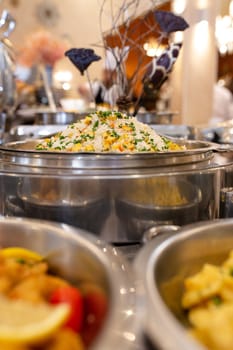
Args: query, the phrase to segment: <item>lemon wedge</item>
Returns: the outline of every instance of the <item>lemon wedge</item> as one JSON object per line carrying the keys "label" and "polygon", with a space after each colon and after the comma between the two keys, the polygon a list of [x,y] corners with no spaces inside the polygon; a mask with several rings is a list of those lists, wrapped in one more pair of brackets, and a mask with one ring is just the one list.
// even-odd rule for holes
{"label": "lemon wedge", "polygon": [[55,333],[66,321],[70,313],[70,307],[66,304],[61,304],[54,306],[47,304],[34,304],[21,300],[12,300],[4,297],[0,297],[0,342],[6,343],[23,344],[21,343],[30,344],[35,344],[46,339]]}
{"label": "lemon wedge", "polygon": [[1,251],[2,255],[7,258],[17,258],[21,259],[39,261],[43,259],[43,258],[41,255],[36,252],[33,251],[22,247],[8,247],[1,249]]}

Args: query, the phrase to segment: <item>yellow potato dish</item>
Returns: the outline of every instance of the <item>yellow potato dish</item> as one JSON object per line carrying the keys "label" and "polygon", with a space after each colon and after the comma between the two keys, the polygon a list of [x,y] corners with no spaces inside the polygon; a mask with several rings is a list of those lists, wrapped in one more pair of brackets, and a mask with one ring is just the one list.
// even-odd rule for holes
{"label": "yellow potato dish", "polygon": [[221,266],[217,266],[206,263],[198,273],[185,279],[184,284],[184,292],[182,296],[182,307],[188,312],[188,316],[191,326],[190,333],[205,345],[208,349],[215,350],[233,350],[233,249]]}

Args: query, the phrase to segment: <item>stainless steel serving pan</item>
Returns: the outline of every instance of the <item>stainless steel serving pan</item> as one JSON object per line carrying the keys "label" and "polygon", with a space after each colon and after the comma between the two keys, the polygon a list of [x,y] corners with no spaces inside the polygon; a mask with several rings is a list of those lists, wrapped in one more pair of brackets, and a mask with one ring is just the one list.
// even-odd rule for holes
{"label": "stainless steel serving pan", "polygon": [[141,240],[143,232],[149,227],[158,224],[165,224],[184,225],[197,220],[199,215],[199,207],[201,206],[202,196],[200,188],[196,185],[186,180],[170,178],[162,178],[144,181],[142,180],[137,182],[137,186],[132,187],[132,184],[126,184],[126,186],[122,186],[122,190],[115,202],[116,213],[123,226],[127,228],[128,236],[128,240],[136,239]]}
{"label": "stainless steel serving pan", "polygon": [[9,161],[13,159],[15,164],[51,168],[59,168],[80,169],[84,168],[89,169],[108,169],[109,171],[113,168],[121,169],[132,168],[159,168],[168,166],[171,167],[179,165],[184,165],[207,161],[213,158],[213,151],[217,149],[218,145],[209,142],[188,140],[175,140],[177,143],[185,146],[186,150],[167,152],[139,153],[130,153],[126,154],[120,153],[77,153],[41,151],[36,151],[36,145],[42,141],[38,139],[36,140],[29,140],[14,142],[10,142],[5,144],[0,147],[0,155],[2,159]]}
{"label": "stainless steel serving pan", "polygon": [[[60,131],[63,131],[66,125],[58,124],[34,125],[19,125],[15,126],[10,129],[8,137],[8,141],[16,141],[23,140],[31,138],[39,139],[40,138],[49,137]],[[178,139],[195,140],[200,140],[211,141],[206,139],[205,139],[203,135],[199,129],[193,126],[179,125],[154,124],[150,126],[159,134],[164,135]]]}
{"label": "stainless steel serving pan", "polygon": [[209,140],[217,142],[223,144],[232,144],[233,142],[233,127],[232,125],[230,126],[222,126],[209,128],[203,129],[202,133],[206,140]]}
{"label": "stainless steel serving pan", "polygon": [[[172,350],[176,349],[183,350],[203,350],[205,347],[193,340],[187,333],[187,321],[186,316],[181,307],[181,297],[184,279],[188,276],[200,270],[204,263],[209,263],[220,264],[228,255],[233,246],[233,219],[218,219],[220,220],[207,221],[185,226],[175,232],[170,229],[159,235],[148,242],[145,245],[139,252],[134,263],[135,272],[137,273],[137,281],[140,292],[141,302],[145,307],[145,313],[143,319],[145,329],[156,349],[163,350]],[[153,232],[151,227],[144,235],[150,236],[149,231]]]}
{"label": "stainless steel serving pan", "polygon": [[7,197],[6,204],[8,212],[12,215],[24,216],[32,218],[33,217],[61,222],[62,221],[68,224],[76,226],[98,234],[101,230],[104,223],[109,214],[110,209],[109,200],[107,196],[102,189],[102,185],[96,180],[95,182],[80,180],[77,185],[77,179],[67,179],[62,177],[58,179],[50,178],[43,179],[39,177],[32,178],[28,177],[23,177],[18,182],[16,193]]}
{"label": "stainless steel serving pan", "polygon": [[36,111],[35,114],[35,118],[34,123],[38,125],[46,125],[50,124],[63,125],[67,125],[76,122],[80,119],[84,118],[91,111],[86,111],[82,113],[78,112],[57,111],[56,112],[46,111],[42,112]]}
{"label": "stainless steel serving pan", "polygon": [[91,347],[92,350],[96,350],[111,349],[116,350],[120,348],[127,350],[135,350],[139,335],[139,327],[135,317],[138,309],[136,292],[132,270],[122,255],[114,248],[97,239],[87,232],[80,229],[76,229],[64,224],[58,224],[42,221],[18,218],[0,218],[0,247],[18,246],[33,250],[46,257],[50,265],[55,271],[59,271],[59,275],[73,282],[74,283],[80,281],[93,283],[102,287],[105,291],[108,297],[109,309],[107,316],[101,331],[96,340]]}
{"label": "stainless steel serving pan", "polygon": [[139,121],[148,124],[169,124],[172,122],[173,116],[178,114],[177,112],[171,111],[163,111],[159,112],[155,111],[148,111],[144,112],[141,112],[137,113],[136,117],[138,120]]}
{"label": "stainless steel serving pan", "polygon": [[33,139],[35,139],[47,137],[60,131],[63,131],[66,126],[64,125],[53,125],[47,124],[49,125],[18,125],[11,128],[8,135],[7,136],[8,141],[16,141],[35,138]]}
{"label": "stainless steel serving pan", "polygon": [[165,135],[169,137],[173,137],[177,139],[198,140],[200,140],[211,141],[204,138],[200,128],[193,126],[184,125],[170,124],[150,124],[151,128],[155,130],[158,134]]}
{"label": "stainless steel serving pan", "polygon": [[[75,153],[36,151],[35,146],[40,140],[29,140],[19,142],[7,143],[0,148],[0,184],[3,191],[0,191],[0,211],[1,215],[44,218],[67,223],[90,230],[109,242],[121,243],[141,240],[144,229],[156,221],[165,221],[182,224],[199,220],[213,219],[218,216],[220,188],[233,186],[232,178],[233,166],[228,158],[225,163],[225,158],[216,160],[216,154],[219,158],[224,153],[216,152],[217,145],[207,142],[187,140],[176,141],[186,145],[187,150],[175,152],[130,154],[92,153]],[[179,207],[170,212],[170,208],[160,208],[154,203],[156,208],[152,207],[151,195],[155,182],[165,178],[176,186],[183,183],[185,188],[180,188],[188,200],[187,206],[183,207],[188,217],[182,217],[182,209]],[[137,218],[137,231],[121,218],[116,204],[118,200],[127,199],[122,191],[123,187],[127,189],[127,197],[131,199],[135,191],[143,182],[149,206],[140,209],[141,216]],[[134,211],[133,206],[138,204],[138,200],[131,206],[129,220],[134,220]],[[79,189],[84,189],[85,193],[81,194]],[[53,196],[47,196],[52,189]],[[177,210],[180,218],[178,221]]]}
{"label": "stainless steel serving pan", "polygon": [[22,109],[18,111],[17,112],[17,116],[23,121],[30,121],[37,125],[65,125],[73,123],[80,119],[84,118],[87,114],[93,112],[91,110],[80,113],[81,112],[66,111],[59,109],[56,111],[52,111],[47,108],[30,108],[32,109],[26,108],[28,109]]}

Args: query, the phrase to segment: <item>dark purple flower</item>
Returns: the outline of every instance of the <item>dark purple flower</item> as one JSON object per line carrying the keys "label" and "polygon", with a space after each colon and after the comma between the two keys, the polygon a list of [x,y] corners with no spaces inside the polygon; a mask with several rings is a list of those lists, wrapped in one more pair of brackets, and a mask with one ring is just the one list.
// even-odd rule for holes
{"label": "dark purple flower", "polygon": [[166,72],[170,67],[171,63],[171,59],[169,54],[166,50],[165,52],[161,54],[161,56],[157,58],[156,62],[157,66],[161,66],[165,68]]}
{"label": "dark purple flower", "polygon": [[67,56],[70,60],[80,72],[82,76],[84,73],[84,72],[92,62],[100,60],[101,58],[100,56],[96,55],[93,49],[77,48],[72,48],[65,52],[65,56]]}
{"label": "dark purple flower", "polygon": [[158,57],[154,57],[149,66],[146,72],[144,77],[144,81],[151,83],[155,89],[158,89],[168,77],[169,73],[170,73],[175,62],[179,54],[182,44],[178,43],[176,44],[172,44]]}
{"label": "dark purple flower", "polygon": [[167,11],[157,10],[154,12],[154,16],[160,27],[163,33],[167,33],[167,34],[178,31],[183,31],[189,27],[188,23],[185,20],[185,19],[180,16],[176,15],[171,12]]}
{"label": "dark purple flower", "polygon": [[156,70],[155,68],[155,64],[152,64],[150,68],[150,75],[146,77],[144,81],[151,84],[152,85],[154,89],[159,89],[160,87],[167,78],[167,75],[165,69],[162,67],[156,67]]}

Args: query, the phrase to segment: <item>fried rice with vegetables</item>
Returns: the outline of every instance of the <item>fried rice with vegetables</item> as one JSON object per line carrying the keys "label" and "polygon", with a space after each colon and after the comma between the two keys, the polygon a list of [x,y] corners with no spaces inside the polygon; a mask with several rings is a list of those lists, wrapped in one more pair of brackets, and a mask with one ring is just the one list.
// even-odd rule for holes
{"label": "fried rice with vegetables", "polygon": [[157,134],[149,125],[139,122],[135,117],[129,116],[120,112],[112,111],[98,111],[88,115],[75,123],[68,125],[66,129],[49,138],[45,139],[40,143],[36,145],[36,150],[49,151],[82,152],[106,152],[127,153],[150,152],[178,151],[186,148],[179,145],[165,137]]}

